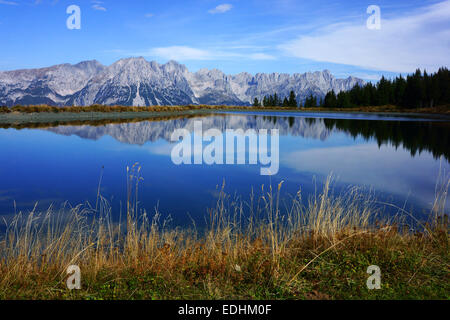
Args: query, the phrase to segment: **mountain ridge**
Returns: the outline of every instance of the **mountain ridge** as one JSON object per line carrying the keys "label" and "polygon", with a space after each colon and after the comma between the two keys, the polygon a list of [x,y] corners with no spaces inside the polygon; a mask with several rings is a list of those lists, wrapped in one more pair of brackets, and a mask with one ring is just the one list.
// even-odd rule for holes
{"label": "mountain ridge", "polygon": [[109,136],[122,143],[138,145],[143,145],[150,141],[155,142],[161,139],[170,142],[172,133],[177,129],[185,129],[193,134],[195,122],[201,120],[204,131],[214,128],[218,128],[224,131],[227,129],[241,129],[245,130],[252,129],[265,129],[269,130],[278,129],[280,135],[285,136],[289,135],[294,136],[300,136],[306,138],[319,139],[324,142],[331,134],[332,130],[327,128],[323,119],[318,119],[313,122],[309,122],[304,118],[298,118],[297,121],[293,121],[288,117],[281,117],[274,123],[272,119],[268,118],[241,115],[237,116],[233,115],[229,115],[225,117],[192,118],[158,121],[153,122],[145,121],[134,123],[109,124],[102,126],[62,126],[44,129],[43,130],[66,136],[75,135],[84,139],[98,140],[105,136]]}
{"label": "mountain ridge", "polygon": [[311,94],[319,98],[324,97],[326,93],[332,90],[337,92],[350,90],[355,84],[364,84],[363,80],[353,77],[342,79],[335,78],[329,70],[303,73],[258,73],[254,75],[244,72],[233,75],[228,75],[218,69],[201,69],[196,72],[190,72],[186,66],[173,60],[163,64],[153,61],[148,61],[142,57],[121,59],[106,67],[96,60],[83,61],[74,65],[65,63],[38,69],[24,69],[0,72],[0,105],[12,106],[19,104],[46,104],[59,106],[68,105],[78,105],[85,106],[94,104],[135,106],[200,104],[219,105],[251,105],[255,97],[261,100],[264,96],[276,93],[283,97],[288,95],[291,90],[295,92],[299,100],[303,101]]}

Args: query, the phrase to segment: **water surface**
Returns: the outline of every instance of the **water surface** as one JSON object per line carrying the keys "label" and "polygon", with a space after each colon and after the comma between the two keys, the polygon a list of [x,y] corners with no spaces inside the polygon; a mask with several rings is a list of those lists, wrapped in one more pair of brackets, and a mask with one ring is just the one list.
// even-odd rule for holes
{"label": "water surface", "polygon": [[[450,172],[450,122],[421,118],[343,114],[308,114],[267,112],[263,114],[238,113],[182,118],[170,120],[94,125],[65,125],[32,129],[0,129],[0,215],[10,215],[16,210],[30,210],[37,201],[41,210],[53,204],[57,207],[67,200],[73,205],[87,201],[94,204],[101,175],[101,194],[110,201],[116,218],[126,199],[126,167],[138,162],[142,168],[143,181],[140,187],[140,206],[151,212],[157,206],[164,215],[170,214],[175,225],[189,223],[192,219],[202,222],[208,207],[213,207],[220,187],[224,180],[227,193],[237,193],[246,198],[253,189],[260,190],[262,185],[275,185],[284,180],[282,197],[295,194],[300,187],[305,196],[314,192],[316,187],[332,172],[337,181],[335,185],[338,192],[349,185],[372,188],[381,200],[403,205],[419,214],[427,211],[434,199],[435,184],[438,174]],[[172,163],[170,154],[174,144],[169,142],[172,132],[181,128],[193,131],[195,121],[202,121],[203,129],[278,129],[280,134],[280,170],[275,176],[260,176],[260,165],[176,165]]]}

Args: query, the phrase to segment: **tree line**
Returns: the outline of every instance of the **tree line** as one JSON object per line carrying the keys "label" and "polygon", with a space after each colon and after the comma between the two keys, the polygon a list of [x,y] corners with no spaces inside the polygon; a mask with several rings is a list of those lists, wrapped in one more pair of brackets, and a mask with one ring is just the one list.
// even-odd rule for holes
{"label": "tree line", "polygon": [[284,99],[280,99],[282,98],[276,93],[274,93],[274,95],[265,96],[262,101],[259,101],[257,97],[256,99],[255,97],[253,105],[255,107],[289,107],[296,108],[298,107],[298,103],[294,91],[291,91],[289,97],[284,97]]}
{"label": "tree line", "polygon": [[324,98],[319,98],[311,94],[305,99],[304,104],[298,105],[295,94],[292,90],[288,99],[286,96],[282,101],[277,94],[266,96],[261,103],[256,97],[254,101],[254,106],[270,106],[291,107],[295,108],[299,107],[312,108],[316,107],[331,108],[342,108],[353,107],[393,105],[405,108],[431,108],[450,104],[450,77],[448,68],[441,67],[436,73],[429,74],[425,71],[423,72],[418,68],[414,74],[409,75],[405,78],[401,75],[392,80],[387,79],[383,76],[377,84],[367,83],[362,86],[358,84],[348,91],[342,91],[337,94],[333,91],[328,92]]}
{"label": "tree line", "polygon": [[384,77],[376,84],[368,83],[363,86],[357,85],[349,91],[341,92],[336,95],[333,91],[327,93],[323,101],[322,106],[327,108],[340,107],[367,106],[373,106],[394,105],[406,108],[431,108],[450,103],[450,83],[449,70],[446,68],[441,68],[435,73],[429,74],[425,71],[422,73],[420,69],[404,78],[401,75],[390,81]]}

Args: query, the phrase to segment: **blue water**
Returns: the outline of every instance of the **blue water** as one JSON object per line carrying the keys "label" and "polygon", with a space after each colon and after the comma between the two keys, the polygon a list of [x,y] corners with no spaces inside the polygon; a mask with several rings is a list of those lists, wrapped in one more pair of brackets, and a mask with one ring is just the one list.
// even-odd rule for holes
{"label": "blue water", "polygon": [[[192,219],[203,222],[209,208],[214,206],[220,186],[225,180],[225,191],[238,194],[247,200],[252,188],[258,193],[262,184],[274,186],[284,180],[282,194],[287,200],[289,194],[294,194],[301,188],[305,198],[332,173],[336,181],[335,186],[338,193],[350,185],[372,188],[380,199],[402,205],[417,213],[422,213],[429,209],[433,200],[436,181],[439,172],[446,174],[450,173],[449,155],[450,127],[448,122],[398,118],[380,119],[348,114],[339,119],[336,115],[319,114],[315,117],[272,113],[261,115],[235,113],[204,117],[159,121],[148,121],[97,126],[59,126],[37,129],[0,129],[0,216],[7,216],[19,211],[31,210],[35,204],[43,210],[52,205],[57,207],[66,201],[73,205],[88,201],[95,206],[98,187],[101,175],[101,194],[110,202],[116,218],[125,205],[127,191],[126,178],[126,167],[138,163],[142,168],[142,178],[139,191],[140,207],[152,213],[156,205],[164,217],[170,215],[175,225],[189,224]],[[185,128],[192,133],[194,121],[202,121],[204,129],[280,129],[280,170],[275,176],[260,176],[261,165],[174,165],[169,155],[174,145],[168,141],[175,128]]]}

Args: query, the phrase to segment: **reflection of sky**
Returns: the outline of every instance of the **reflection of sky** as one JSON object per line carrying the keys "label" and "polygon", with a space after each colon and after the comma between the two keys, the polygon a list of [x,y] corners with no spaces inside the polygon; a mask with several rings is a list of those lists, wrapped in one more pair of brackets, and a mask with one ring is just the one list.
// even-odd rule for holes
{"label": "reflection of sky", "polygon": [[[358,144],[350,146],[335,146],[328,148],[321,148],[306,150],[294,150],[288,153],[284,153],[282,161],[283,165],[294,169],[300,172],[311,172],[322,175],[328,175],[331,171],[342,182],[353,184],[371,186],[378,190],[394,194],[409,195],[427,205],[434,197],[434,189],[440,169],[440,161],[435,161],[431,155],[427,153],[412,158],[409,151],[388,146],[379,146],[375,143],[368,144]],[[443,161],[442,169],[448,173],[450,168],[447,162]]]}
{"label": "reflection of sky", "polygon": [[[211,166],[187,165],[176,166],[169,160],[173,145],[162,139],[140,145],[122,143],[110,136],[105,135],[96,140],[83,139],[75,135],[61,135],[43,130],[1,130],[0,132],[0,150],[2,150],[0,166],[0,215],[6,215],[14,211],[13,200],[17,202],[18,209],[29,209],[38,200],[41,210],[53,202],[57,207],[66,200],[73,204],[89,201],[94,204],[100,175],[103,167],[102,193],[112,204],[115,213],[124,208],[126,196],[126,167],[138,162],[142,167],[144,180],[140,190],[141,206],[152,212],[156,205],[163,214],[171,214],[175,222],[181,223],[190,221],[188,214],[202,222],[208,207],[214,206],[216,189],[225,180],[227,192],[240,194],[247,200],[252,187],[259,191],[261,185],[276,184],[284,180],[283,189],[285,193],[293,194],[300,188],[306,193],[314,191],[313,176],[317,176],[320,181],[332,171],[342,186],[346,184],[370,186],[401,201],[408,199],[408,203],[427,208],[434,197],[434,188],[439,169],[440,162],[425,152],[412,158],[406,149],[387,146],[379,148],[374,140],[366,141],[361,138],[354,139],[347,134],[334,130],[324,139],[285,135],[280,136],[280,171],[275,177],[260,177],[260,165],[215,165]],[[442,160],[442,167],[448,173],[450,169],[449,163]]]}

